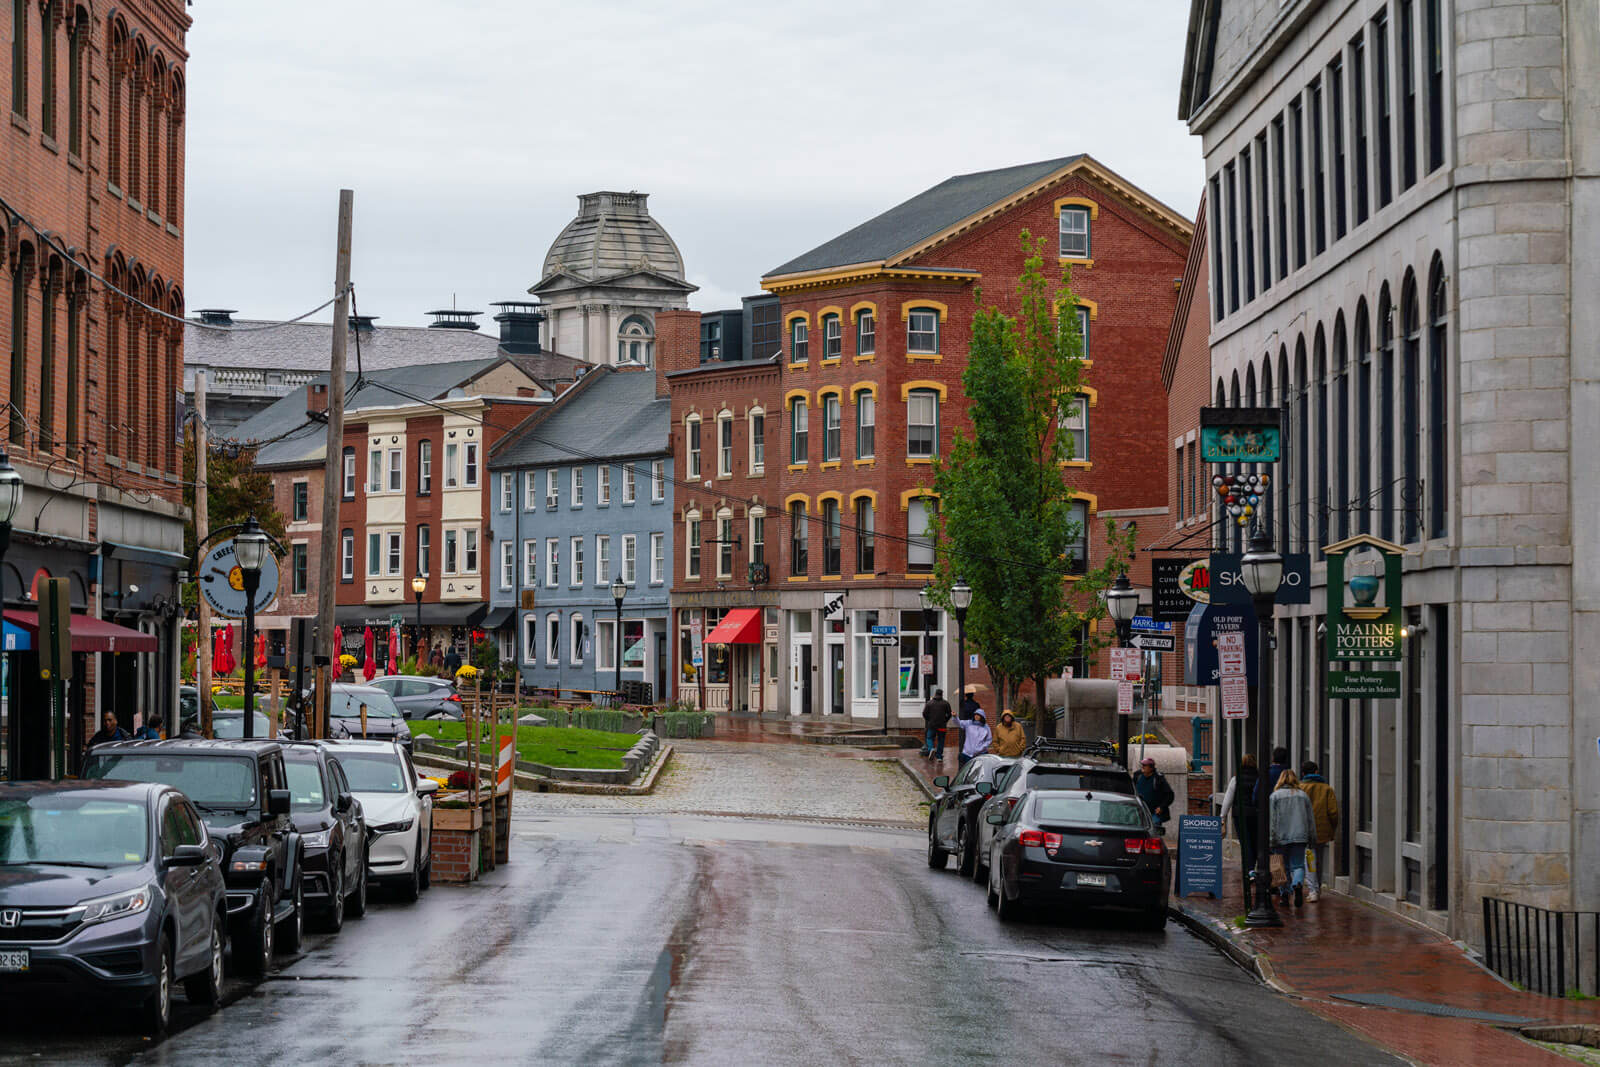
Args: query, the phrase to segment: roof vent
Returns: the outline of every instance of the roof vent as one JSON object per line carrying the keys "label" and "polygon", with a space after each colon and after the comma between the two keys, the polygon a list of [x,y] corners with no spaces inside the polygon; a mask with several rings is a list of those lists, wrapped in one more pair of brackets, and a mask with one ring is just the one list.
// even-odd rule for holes
{"label": "roof vent", "polygon": [[491,303],[491,307],[502,309],[494,316],[494,321],[500,324],[500,347],[509,354],[518,355],[537,354],[542,351],[540,336],[542,325],[546,317],[539,302],[503,301]]}
{"label": "roof vent", "polygon": [[374,331],[374,324],[378,316],[348,314],[348,325],[351,330],[363,333],[370,333]]}
{"label": "roof vent", "polygon": [[476,330],[480,328],[478,324],[472,320],[476,317],[481,316],[483,312],[451,309],[441,309],[426,312],[426,314],[433,316],[435,320],[428,328],[435,329]]}
{"label": "roof vent", "polygon": [[233,326],[233,321],[231,317],[237,310],[235,309],[203,308],[197,310],[196,314],[200,323],[210,326]]}

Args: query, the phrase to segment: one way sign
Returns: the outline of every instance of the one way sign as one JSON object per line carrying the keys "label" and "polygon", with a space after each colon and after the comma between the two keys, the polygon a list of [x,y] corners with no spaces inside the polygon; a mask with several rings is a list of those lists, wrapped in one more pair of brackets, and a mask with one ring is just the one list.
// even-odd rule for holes
{"label": "one way sign", "polygon": [[1170,634],[1136,634],[1131,639],[1131,644],[1135,647],[1147,651],[1158,651],[1169,652],[1175,650],[1175,638]]}

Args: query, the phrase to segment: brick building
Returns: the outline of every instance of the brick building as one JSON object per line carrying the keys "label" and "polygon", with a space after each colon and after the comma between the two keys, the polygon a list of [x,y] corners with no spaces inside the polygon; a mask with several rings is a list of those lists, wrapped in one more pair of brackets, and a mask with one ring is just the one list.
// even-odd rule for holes
{"label": "brick building", "polygon": [[[1103,519],[1139,525],[1141,543],[1167,532],[1166,441],[1149,427],[1161,424],[1161,357],[1192,230],[1188,221],[1085,154],[952,178],[769,272],[762,286],[780,296],[785,329],[779,419],[768,421],[785,523],[774,555],[791,679],[779,700],[791,713],[876,718],[880,713],[869,639],[872,625],[896,624],[902,637],[897,688],[890,715],[916,720],[927,687],[953,687],[955,634],[939,611],[925,625],[917,593],[933,570],[937,498],[931,488],[932,461],[966,423],[961,381],[977,294],[1014,314],[1023,230],[1043,239],[1057,269],[1070,270],[1088,363],[1069,479],[1079,494],[1080,556],[1087,568],[1104,552]],[[921,654],[933,655],[934,674],[924,681],[916,671]],[[1129,577],[1147,587],[1147,560],[1140,558]]]}
{"label": "brick building", "polygon": [[183,314],[185,36],[191,21],[179,0],[135,0],[112,7],[54,1],[14,4],[0,24],[0,88],[10,120],[0,136],[0,257],[7,283],[0,304],[0,333],[8,342],[6,452],[28,486],[2,569],[13,685],[6,708],[0,777],[45,774],[44,718],[12,710],[45,707],[25,632],[12,641],[12,628],[33,618],[35,581],[43,575],[69,578],[78,661],[69,688],[69,753],[81,751],[85,721],[109,709],[129,728],[141,712],[175,709],[179,658],[177,573],[184,568],[181,490],[181,325],[158,313]]}

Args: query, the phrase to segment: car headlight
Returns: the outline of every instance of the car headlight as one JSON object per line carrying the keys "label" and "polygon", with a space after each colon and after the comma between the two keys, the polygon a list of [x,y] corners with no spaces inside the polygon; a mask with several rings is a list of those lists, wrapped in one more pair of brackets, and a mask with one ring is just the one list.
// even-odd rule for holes
{"label": "car headlight", "polygon": [[411,829],[415,822],[415,818],[411,817],[403,820],[369,826],[369,832],[376,834],[388,834],[404,832]]}
{"label": "car headlight", "polygon": [[131,891],[81,902],[80,906],[85,908],[84,925],[140,914],[149,908],[155,896],[155,886],[148,885]]}
{"label": "car headlight", "polygon": [[331,828],[302,835],[302,841],[307,848],[326,848],[329,844],[331,833]]}

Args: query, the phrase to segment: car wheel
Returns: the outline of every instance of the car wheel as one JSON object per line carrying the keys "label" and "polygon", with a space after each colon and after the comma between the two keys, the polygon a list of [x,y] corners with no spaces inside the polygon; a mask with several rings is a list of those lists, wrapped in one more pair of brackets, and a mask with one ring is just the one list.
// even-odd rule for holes
{"label": "car wheel", "polygon": [[223,975],[223,960],[222,917],[214,917],[210,940],[208,968],[200,973],[185,979],[184,987],[188,1002],[213,1010],[219,1006],[222,997]]}
{"label": "car wheel", "polygon": [[[422,862],[419,884],[420,890],[425,891],[431,888],[431,838],[429,844],[429,853],[426,861]],[[421,832],[419,827],[418,838],[419,860],[421,847]]]}
{"label": "car wheel", "polygon": [[400,886],[400,894],[402,899],[407,902],[415,902],[420,894],[420,861],[421,835],[419,829],[417,841],[417,851],[414,853],[411,872]]}
{"label": "car wheel", "polygon": [[930,824],[928,835],[927,858],[928,865],[931,869],[942,870],[946,868],[948,857],[947,851],[941,848],[937,844],[933,829]]}
{"label": "car wheel", "polygon": [[982,859],[983,853],[981,848],[974,848],[974,860],[971,875],[974,884],[982,884],[986,883],[989,867]]}
{"label": "car wheel", "polygon": [[290,954],[298,952],[302,945],[304,926],[303,877],[296,876],[292,916],[282,922],[284,928],[279,937],[279,949]]}
{"label": "car wheel", "polygon": [[1145,929],[1156,932],[1164,931],[1168,918],[1168,910],[1165,901],[1161,901],[1144,915],[1142,924]]}
{"label": "car wheel", "polygon": [[986,903],[990,909],[995,909],[997,905],[998,897],[996,890],[996,879],[997,873],[991,865],[987,879],[986,888]]}
{"label": "car wheel", "polygon": [[349,915],[358,918],[363,917],[367,909],[368,875],[365,857],[363,857],[357,879],[357,885],[348,898],[347,909]]}
{"label": "car wheel", "polygon": [[965,822],[958,826],[957,841],[957,871],[961,876],[970,877],[975,861],[975,855],[971,846],[971,836],[967,830]]}
{"label": "car wheel", "polygon": [[173,977],[172,949],[169,937],[163,930],[159,940],[156,988],[140,1005],[139,1016],[140,1030],[151,1035],[158,1035],[165,1032],[170,1021],[171,1007],[171,989]]}
{"label": "car wheel", "polygon": [[238,929],[232,939],[234,950],[234,967],[241,974],[256,981],[264,978],[272,963],[274,952],[274,924],[272,920],[272,885],[268,882],[263,884],[257,895],[257,905],[253,918]]}
{"label": "car wheel", "polygon": [[997,891],[996,912],[999,919],[1003,922],[1012,922],[1018,918],[1020,910],[1020,901],[1010,900],[1007,896],[1002,879],[997,881]]}
{"label": "car wheel", "polygon": [[322,926],[324,931],[330,933],[338,933],[342,928],[345,916],[344,860],[343,856],[330,856],[329,860],[330,880],[329,905],[324,913]]}

